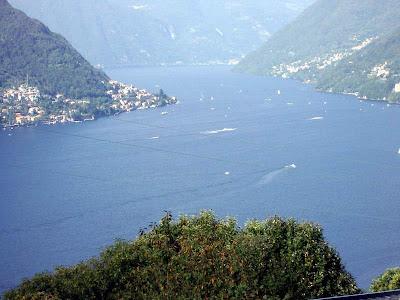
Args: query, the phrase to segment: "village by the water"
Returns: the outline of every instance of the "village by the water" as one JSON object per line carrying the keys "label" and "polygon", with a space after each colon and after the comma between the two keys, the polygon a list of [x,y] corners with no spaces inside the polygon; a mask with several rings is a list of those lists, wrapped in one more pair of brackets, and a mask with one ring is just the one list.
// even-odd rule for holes
{"label": "village by the water", "polygon": [[161,89],[158,94],[154,94],[144,89],[140,89],[132,85],[128,85],[111,79],[108,84],[108,89],[102,101],[95,101],[87,98],[79,99],[75,99],[67,97],[62,94],[58,94],[54,96],[42,95],[40,91],[37,87],[29,85],[28,81],[16,87],[0,89],[0,125],[5,128],[19,126],[39,124],[51,124],[71,122],[78,122],[92,120],[102,116],[117,114],[123,112],[127,112],[138,109],[154,108],[170,104],[178,103],[176,97],[168,97]]}

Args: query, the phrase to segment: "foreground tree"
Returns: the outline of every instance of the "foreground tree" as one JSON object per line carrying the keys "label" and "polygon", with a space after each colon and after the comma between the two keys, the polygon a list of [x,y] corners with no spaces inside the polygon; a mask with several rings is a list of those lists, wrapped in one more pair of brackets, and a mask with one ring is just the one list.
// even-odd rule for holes
{"label": "foreground tree", "polygon": [[359,290],[350,274],[346,272],[336,251],[330,247],[324,239],[321,228],[311,223],[299,223],[291,219],[285,220],[277,217],[264,221],[251,221],[241,230],[234,219],[217,220],[211,212],[204,212],[197,216],[183,216],[177,222],[168,214],[148,232],[142,232],[138,238],[131,242],[119,241],[107,249],[97,258],[69,268],[58,268],[52,273],[39,274],[30,280],[25,281],[17,288],[5,294],[5,299],[217,299],[242,299],[246,298],[261,299],[304,299],[357,293]]}
{"label": "foreground tree", "polygon": [[386,291],[400,289],[400,268],[392,268],[387,270],[381,275],[373,281],[370,289],[374,292]]}

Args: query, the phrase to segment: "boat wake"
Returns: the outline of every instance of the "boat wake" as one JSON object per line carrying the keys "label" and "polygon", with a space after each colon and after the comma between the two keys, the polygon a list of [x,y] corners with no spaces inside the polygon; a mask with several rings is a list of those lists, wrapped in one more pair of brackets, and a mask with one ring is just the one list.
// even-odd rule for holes
{"label": "boat wake", "polygon": [[213,130],[201,132],[201,134],[209,135],[213,134],[217,134],[221,133],[228,132],[236,131],[238,129],[236,128],[222,128],[224,129],[214,130]]}
{"label": "boat wake", "polygon": [[257,182],[257,186],[262,186],[267,185],[277,178],[278,176],[282,175],[287,172],[293,170],[297,168],[297,167],[295,164],[285,165],[284,167],[271,172],[265,175]]}

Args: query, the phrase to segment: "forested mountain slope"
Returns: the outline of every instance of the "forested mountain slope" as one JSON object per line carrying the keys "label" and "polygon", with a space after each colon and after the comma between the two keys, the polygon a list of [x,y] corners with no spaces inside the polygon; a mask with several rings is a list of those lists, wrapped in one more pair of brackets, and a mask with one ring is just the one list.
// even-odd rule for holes
{"label": "forested mountain slope", "polygon": [[329,89],[334,92],[340,92],[355,93],[360,96],[365,96],[374,99],[384,99],[398,102],[400,98],[400,28],[388,35],[378,39],[354,55],[347,58],[328,68],[323,72],[318,80],[318,88],[325,90]]}
{"label": "forested mountain slope", "polygon": [[104,82],[108,82],[108,77],[101,71],[94,68],[61,36],[52,32],[44,25],[38,21],[30,18],[20,11],[14,8],[5,0],[0,0],[0,87],[18,86],[29,78],[29,83],[37,87],[44,93],[53,95],[60,93],[73,97],[97,96],[104,95],[106,89]]}
{"label": "forested mountain slope", "polygon": [[[398,80],[398,49],[399,38],[398,21],[400,17],[400,2],[393,0],[378,1],[372,0],[359,1],[355,0],[319,0],[300,15],[296,20],[274,35],[263,47],[249,55],[240,63],[237,69],[258,74],[297,78],[302,80],[314,82],[322,89],[340,92],[355,93],[362,97],[385,99],[394,99],[398,98],[394,93],[395,85]],[[390,74],[385,77],[374,75],[377,71],[380,75],[382,65],[391,68]]]}
{"label": "forested mountain slope", "polygon": [[63,37],[50,31],[45,25],[14,8],[5,0],[0,0],[0,126],[9,127],[47,123],[51,124],[75,121],[93,120],[98,117],[116,114],[121,112],[160,106],[177,102],[176,98],[167,96],[163,91],[156,95],[133,86],[110,80],[104,72],[91,66]]}

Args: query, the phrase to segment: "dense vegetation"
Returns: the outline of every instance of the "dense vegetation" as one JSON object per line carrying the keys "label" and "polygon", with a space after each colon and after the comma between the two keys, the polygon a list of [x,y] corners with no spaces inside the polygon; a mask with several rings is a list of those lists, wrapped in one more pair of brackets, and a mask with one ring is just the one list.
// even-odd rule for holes
{"label": "dense vegetation", "polygon": [[[355,92],[373,99],[381,99],[385,98],[389,101],[396,102],[400,102],[400,93],[393,93],[393,87],[400,82],[400,27],[392,32],[383,36],[368,46],[357,53],[349,57],[326,69],[326,71],[320,74],[318,81],[318,88],[324,90],[331,89],[335,92]],[[375,66],[384,65],[389,72],[388,76],[382,76],[372,75],[371,72]]]}
{"label": "dense vegetation", "polygon": [[374,292],[385,291],[400,289],[400,268],[393,268],[386,271],[380,276],[374,280],[371,286],[371,290]]}
{"label": "dense vegetation", "polygon": [[61,36],[51,32],[48,28],[38,21],[30,18],[20,11],[15,9],[5,0],[0,0],[0,87],[17,86],[25,81],[28,75],[30,84],[39,88],[42,93],[53,95],[60,93],[73,98],[94,97],[103,96],[106,88],[104,83],[108,81],[108,77],[101,71],[94,68]]}
{"label": "dense vegetation", "polygon": [[[303,14],[282,30],[274,35],[262,48],[247,56],[236,69],[264,75],[273,74],[273,67],[280,65],[289,65],[297,62],[306,63],[318,58],[324,61],[336,53],[352,54],[333,62],[325,68],[319,68],[311,63],[309,67],[296,72],[286,74],[287,76],[316,83],[321,90],[331,90],[336,92],[359,93],[359,95],[374,99],[381,99],[385,98],[393,101],[398,100],[399,96],[392,93],[395,84],[400,82],[400,67],[399,54],[400,44],[398,22],[400,12],[397,0],[376,1],[372,0],[359,1],[355,0],[318,0],[315,4],[305,10]],[[383,64],[387,61],[392,73],[386,78],[370,76],[371,70],[376,66]],[[353,47],[359,45],[368,38],[376,39],[363,49],[354,51]]]}
{"label": "dense vegetation", "polygon": [[324,239],[321,228],[311,223],[299,223],[291,219],[287,220],[276,217],[263,221],[251,221],[241,230],[233,219],[218,220],[211,212],[204,212],[197,216],[190,217],[184,216],[175,222],[168,213],[158,225],[153,225],[150,231],[144,232],[133,242],[119,241],[104,251],[99,257],[68,268],[60,267],[52,273],[43,273],[23,282],[20,286],[5,294],[5,299],[229,299],[304,299],[335,295],[352,294],[359,291],[352,277],[346,272],[336,251],[330,247]]}

